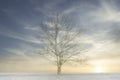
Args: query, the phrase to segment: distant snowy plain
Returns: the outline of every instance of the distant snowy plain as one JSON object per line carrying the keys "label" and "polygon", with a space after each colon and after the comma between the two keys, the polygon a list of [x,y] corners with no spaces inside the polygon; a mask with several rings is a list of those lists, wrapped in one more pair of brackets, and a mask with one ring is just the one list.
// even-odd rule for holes
{"label": "distant snowy plain", "polygon": [[29,73],[0,73],[0,80],[120,80],[120,74],[65,74],[58,76],[59,75],[47,74],[40,74],[36,73],[38,74],[34,73],[33,74]]}

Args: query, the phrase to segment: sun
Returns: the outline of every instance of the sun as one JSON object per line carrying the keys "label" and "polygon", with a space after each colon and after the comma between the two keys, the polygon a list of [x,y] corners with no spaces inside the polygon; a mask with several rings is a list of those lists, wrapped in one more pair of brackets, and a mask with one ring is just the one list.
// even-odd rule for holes
{"label": "sun", "polygon": [[102,73],[103,72],[103,68],[101,67],[96,67],[95,70],[96,73]]}

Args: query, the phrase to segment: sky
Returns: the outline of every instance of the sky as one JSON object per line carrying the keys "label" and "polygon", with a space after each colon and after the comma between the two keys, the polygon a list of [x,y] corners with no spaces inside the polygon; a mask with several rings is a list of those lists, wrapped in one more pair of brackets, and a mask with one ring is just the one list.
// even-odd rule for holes
{"label": "sky", "polygon": [[51,72],[55,73],[55,66],[51,64],[47,61],[39,57],[35,52],[41,48],[42,43],[39,39],[39,38],[42,34],[39,33],[39,29],[40,23],[41,21],[45,23],[47,22],[47,18],[53,16],[57,11],[57,13],[66,15],[71,16],[73,20],[77,25],[83,32],[83,36],[79,39],[81,39],[82,43],[86,43],[90,45],[91,48],[89,50],[86,54],[89,58],[88,64],[89,63],[91,64],[87,66],[82,66],[79,64],[73,63],[75,64],[66,64],[63,69],[64,74],[65,73],[95,73],[99,72],[106,73],[119,73],[120,71],[120,48],[119,50],[120,42],[120,4],[119,6],[120,2],[119,0],[0,0],[0,72]]}

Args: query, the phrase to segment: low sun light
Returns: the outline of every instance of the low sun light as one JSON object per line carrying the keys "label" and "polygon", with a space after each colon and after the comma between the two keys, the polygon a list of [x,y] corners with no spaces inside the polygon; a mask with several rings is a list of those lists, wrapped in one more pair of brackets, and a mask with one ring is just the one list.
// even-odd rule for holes
{"label": "low sun light", "polygon": [[96,67],[95,70],[96,73],[102,73],[103,71],[104,70],[100,67]]}

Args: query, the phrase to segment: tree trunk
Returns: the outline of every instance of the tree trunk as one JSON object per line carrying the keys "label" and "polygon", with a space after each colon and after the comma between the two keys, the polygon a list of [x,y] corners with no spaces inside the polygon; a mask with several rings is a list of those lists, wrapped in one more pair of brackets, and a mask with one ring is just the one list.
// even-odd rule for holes
{"label": "tree trunk", "polygon": [[58,65],[57,68],[57,74],[60,75],[61,73],[61,65]]}

